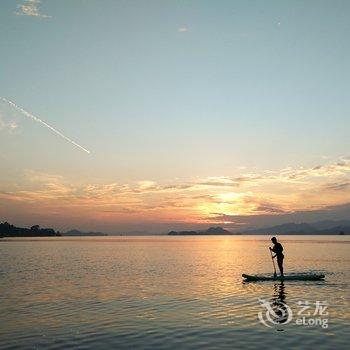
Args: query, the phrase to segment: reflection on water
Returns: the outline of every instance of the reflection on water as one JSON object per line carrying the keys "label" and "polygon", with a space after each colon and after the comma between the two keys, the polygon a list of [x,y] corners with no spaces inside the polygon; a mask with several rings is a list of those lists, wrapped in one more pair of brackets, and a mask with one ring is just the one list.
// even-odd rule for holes
{"label": "reflection on water", "polygon": [[[282,325],[289,321],[290,308],[288,307],[286,299],[285,285],[283,281],[279,282],[281,283],[275,283],[274,286],[274,294],[271,301],[272,308],[274,312],[277,316],[274,321]],[[284,330],[280,328],[279,330]]]}
{"label": "reflection on water", "polygon": [[[304,349],[347,348],[346,325],[349,321],[349,255],[346,237],[318,237],[314,240],[309,237],[280,239],[286,250],[286,271],[325,270],[327,279],[324,283],[296,281],[251,283],[242,284],[241,273],[265,273],[271,271],[271,259],[268,252],[269,237],[224,237],[114,237],[70,239],[20,240],[8,240],[0,242],[0,348],[19,348],[64,349],[68,348],[105,349],[141,349],[145,347],[156,349],[232,348],[255,349],[268,342],[270,348],[300,348],[301,341]],[[294,305],[299,300],[326,300],[330,306],[330,325],[328,329],[288,326],[288,331],[278,332],[264,326],[258,321],[259,299],[271,300],[281,328],[285,329],[286,319],[285,306]]]}

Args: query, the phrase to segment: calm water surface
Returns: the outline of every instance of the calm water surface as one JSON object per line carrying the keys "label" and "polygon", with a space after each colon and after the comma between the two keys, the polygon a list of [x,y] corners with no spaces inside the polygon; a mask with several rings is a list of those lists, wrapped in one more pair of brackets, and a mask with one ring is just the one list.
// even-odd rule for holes
{"label": "calm water surface", "polygon": [[[265,273],[273,271],[268,248],[270,242],[268,236],[202,237],[151,237],[54,238],[44,239],[1,239],[0,247],[0,349],[66,349],[70,348],[89,349],[176,349],[231,349],[235,348],[256,349],[266,346],[273,349],[348,349],[350,317],[349,307],[350,253],[350,238],[346,236],[314,236],[280,237],[285,249],[285,268],[288,272],[321,271],[326,274],[325,282],[274,282],[242,283],[241,273]],[[311,313],[315,312],[315,302],[320,301],[328,303],[327,311],[328,327],[295,325],[295,320],[300,309],[297,301],[309,301]],[[293,311],[293,320],[287,324],[269,324],[271,328],[264,326],[258,319],[259,311],[266,315],[266,309],[260,305],[259,299],[271,301],[275,307],[281,300]]]}

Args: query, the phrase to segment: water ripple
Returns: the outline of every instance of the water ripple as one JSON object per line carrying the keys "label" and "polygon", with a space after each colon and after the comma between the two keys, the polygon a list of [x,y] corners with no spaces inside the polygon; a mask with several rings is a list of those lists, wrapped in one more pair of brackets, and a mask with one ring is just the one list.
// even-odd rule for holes
{"label": "water ripple", "polygon": [[[349,255],[346,243],[334,238],[320,237],[316,239],[287,237],[285,242],[287,271],[293,273],[304,271],[307,265],[309,271],[322,271],[327,275],[324,282],[287,281],[283,285],[273,282],[243,283],[241,273],[269,273],[272,269],[270,257],[266,252],[269,242],[262,237],[245,239],[241,237],[147,237],[141,238],[108,237],[101,239],[53,239],[7,240],[0,243],[1,282],[0,287],[0,349],[131,349],[199,349],[230,349],[234,348],[255,349],[266,346],[270,348],[337,349],[347,349],[347,328],[349,324]],[[297,326],[291,323],[276,330],[265,327],[258,320],[258,313],[261,309],[259,298],[273,301],[281,297],[281,287],[284,302],[297,312],[297,302],[303,300],[329,302],[329,328]],[[331,251],[326,243],[332,243]]]}

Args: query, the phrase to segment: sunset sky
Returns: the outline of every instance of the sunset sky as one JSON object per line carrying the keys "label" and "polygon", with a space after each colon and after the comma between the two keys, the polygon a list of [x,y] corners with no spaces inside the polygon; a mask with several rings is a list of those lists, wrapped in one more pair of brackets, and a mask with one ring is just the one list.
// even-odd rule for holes
{"label": "sunset sky", "polygon": [[[292,221],[313,221],[350,218],[350,20],[350,1],[204,1],[160,1],[6,0],[0,2],[0,98],[0,192],[0,219],[23,227],[38,224],[61,230],[76,229],[104,231],[110,233],[139,231],[164,232],[174,229],[204,228],[215,225],[237,230]],[[7,100],[26,110],[26,114],[15,108]]]}

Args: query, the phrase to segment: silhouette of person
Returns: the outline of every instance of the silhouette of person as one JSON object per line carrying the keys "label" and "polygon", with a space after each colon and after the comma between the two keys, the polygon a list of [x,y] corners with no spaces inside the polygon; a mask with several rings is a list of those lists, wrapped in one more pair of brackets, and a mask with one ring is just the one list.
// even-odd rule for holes
{"label": "silhouette of person", "polygon": [[276,237],[272,237],[271,240],[274,245],[271,249],[271,247],[268,248],[275,253],[275,256],[272,257],[275,258],[277,257],[277,261],[281,276],[284,276],[283,269],[283,259],[284,261],[283,249],[282,245],[278,242],[277,241]]}

